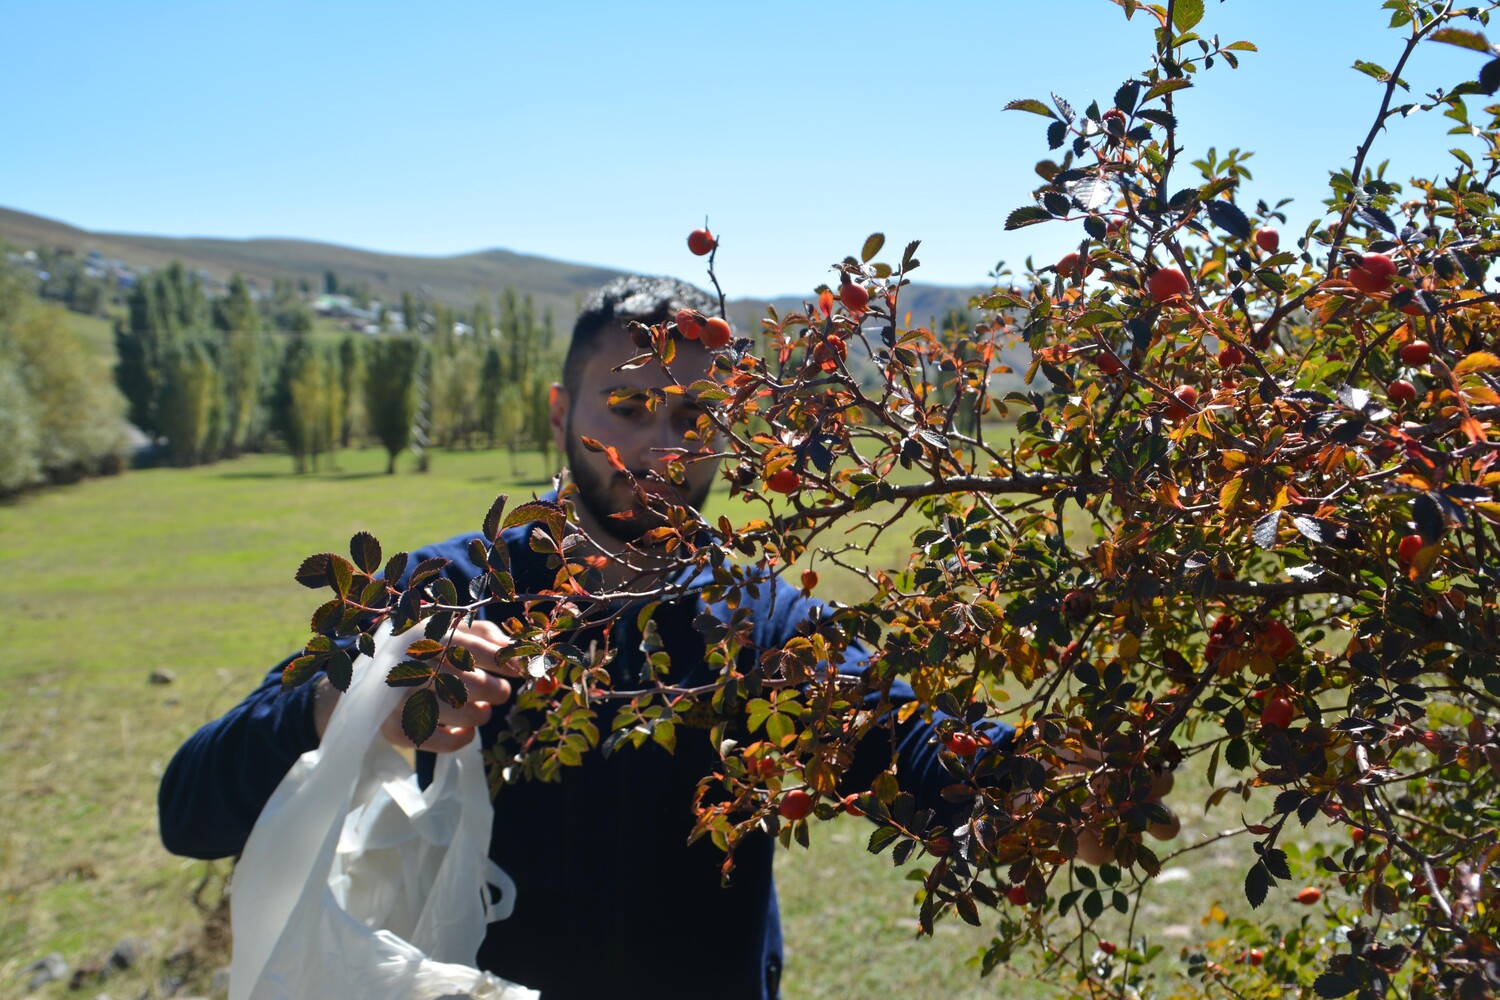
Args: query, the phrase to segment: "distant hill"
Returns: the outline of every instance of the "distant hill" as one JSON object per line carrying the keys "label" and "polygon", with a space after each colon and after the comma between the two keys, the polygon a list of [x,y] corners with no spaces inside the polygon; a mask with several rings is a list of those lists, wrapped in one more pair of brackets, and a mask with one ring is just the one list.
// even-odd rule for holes
{"label": "distant hill", "polygon": [[[342,282],[365,282],[374,297],[386,302],[398,301],[402,291],[418,292],[457,308],[469,309],[481,293],[497,294],[507,287],[532,295],[539,312],[550,307],[560,331],[570,328],[580,300],[595,287],[623,272],[496,249],[444,257],[398,255],[305,240],[193,238],[95,232],[29,213],[0,207],[0,240],[24,249],[65,248],[84,253],[94,250],[137,267],[157,268],[179,259],[189,268],[204,270],[224,282],[237,271],[259,287],[269,287],[273,278],[305,279],[315,288],[321,287],[325,271],[334,271]],[[950,308],[963,308],[970,297],[984,288],[914,284],[903,292],[903,307],[919,325],[941,316]],[[743,329],[752,328],[763,314],[767,299],[741,298],[730,301],[731,318]],[[805,299],[785,295],[771,300],[782,311],[799,309]]]}

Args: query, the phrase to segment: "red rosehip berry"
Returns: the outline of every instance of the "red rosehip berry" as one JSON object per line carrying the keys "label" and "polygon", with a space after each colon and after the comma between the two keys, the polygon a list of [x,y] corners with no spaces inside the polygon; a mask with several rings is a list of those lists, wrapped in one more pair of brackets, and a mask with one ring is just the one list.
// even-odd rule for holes
{"label": "red rosehip berry", "polygon": [[1291,722],[1295,714],[1295,710],[1292,702],[1284,696],[1268,699],[1261,713],[1260,718],[1263,727],[1286,728]]}
{"label": "red rosehip berry", "polygon": [[814,801],[812,796],[807,791],[800,789],[793,789],[783,795],[778,805],[778,812],[781,817],[791,821],[801,820],[811,812]]}
{"label": "red rosehip berry", "polygon": [[963,732],[956,732],[948,737],[945,744],[948,750],[961,757],[973,756],[977,752],[978,746],[977,741],[973,735]]}
{"label": "red rosehip berry", "polygon": [[1372,295],[1388,291],[1396,271],[1396,266],[1389,256],[1379,253],[1367,253],[1362,256],[1360,264],[1350,269],[1348,277],[1351,283],[1359,290],[1367,295]]}
{"label": "red rosehip berry", "polygon": [[1419,367],[1427,364],[1431,357],[1431,346],[1426,341],[1415,340],[1399,348],[1398,356],[1403,364],[1413,367]]}
{"label": "red rosehip berry", "polygon": [[1166,413],[1167,418],[1174,422],[1178,422],[1192,415],[1194,406],[1198,398],[1197,389],[1191,385],[1181,385],[1174,389],[1172,396],[1168,403]]}
{"label": "red rosehip berry", "polygon": [[687,237],[687,244],[691,253],[698,256],[705,256],[712,252],[718,243],[707,228],[693,230]]}
{"label": "red rosehip berry", "polygon": [[701,334],[704,321],[702,315],[691,309],[681,309],[674,314],[674,322],[679,332],[685,339],[698,340]]}
{"label": "red rosehip berry", "polygon": [[789,495],[797,491],[800,485],[800,475],[790,468],[785,468],[770,476],[766,481],[769,489],[776,492]]}
{"label": "red rosehip berry", "polygon": [[708,348],[712,350],[719,350],[728,346],[733,337],[732,330],[728,322],[720,317],[711,317],[705,322],[700,335],[701,342]]}
{"label": "red rosehip berry", "polygon": [[839,298],[847,309],[853,313],[862,313],[866,309],[869,299],[869,292],[864,286],[847,280],[840,286]]}
{"label": "red rosehip berry", "polygon": [[1147,292],[1157,303],[1163,303],[1186,297],[1189,293],[1190,287],[1187,279],[1181,270],[1174,267],[1168,267],[1156,271],[1147,278]]}

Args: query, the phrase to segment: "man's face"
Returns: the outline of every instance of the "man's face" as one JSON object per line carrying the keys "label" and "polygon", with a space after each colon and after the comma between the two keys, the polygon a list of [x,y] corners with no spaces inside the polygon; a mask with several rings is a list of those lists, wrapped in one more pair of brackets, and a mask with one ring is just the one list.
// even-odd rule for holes
{"label": "man's face", "polygon": [[[627,372],[613,369],[639,353],[623,328],[613,327],[603,332],[596,342],[598,349],[584,366],[576,386],[559,390],[553,402],[551,421],[557,447],[565,454],[584,512],[595,522],[593,526],[620,541],[630,542],[662,523],[660,516],[643,510],[628,476],[615,470],[604,455],[584,448],[580,440],[586,436],[616,449],[623,464],[647,491],[665,493],[670,501],[700,509],[706,500],[718,466],[717,461],[687,461],[684,482],[678,487],[648,481],[648,473],[655,472],[665,478],[667,461],[675,454],[668,449],[698,449],[702,442],[687,440],[703,410],[684,394],[665,394],[661,391],[675,382],[686,386],[707,375],[713,357],[696,341],[679,342],[670,377],[656,361]],[[610,516],[627,510],[635,513],[629,520]],[[647,399],[654,394],[658,402],[648,408]]]}

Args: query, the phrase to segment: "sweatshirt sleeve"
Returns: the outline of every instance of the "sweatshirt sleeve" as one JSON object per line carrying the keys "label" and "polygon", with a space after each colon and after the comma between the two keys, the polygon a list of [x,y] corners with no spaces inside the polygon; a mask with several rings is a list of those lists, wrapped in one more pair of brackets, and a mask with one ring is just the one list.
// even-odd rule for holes
{"label": "sweatshirt sleeve", "polygon": [[279,675],[290,658],[273,668],[259,687],[228,713],[198,729],[179,749],[163,774],[158,797],[160,829],[164,846],[173,853],[207,860],[240,853],[262,808],[299,755],[319,745],[312,710],[316,683],[313,679],[291,690],[283,689]]}
{"label": "sweatshirt sleeve", "polygon": [[[201,727],[176,753],[163,775],[158,796],[159,823],[163,843],[172,853],[205,859],[227,857],[241,852],[263,807],[290,768],[303,753],[319,746],[312,707],[319,674],[289,691],[281,685],[281,673],[291,656],[269,671],[261,685],[225,715]],[[467,542],[472,535],[464,534],[412,552],[402,582],[404,586],[417,562],[434,557],[449,560],[443,571],[461,594],[479,570],[467,556]],[[514,555],[521,532],[506,534]]]}

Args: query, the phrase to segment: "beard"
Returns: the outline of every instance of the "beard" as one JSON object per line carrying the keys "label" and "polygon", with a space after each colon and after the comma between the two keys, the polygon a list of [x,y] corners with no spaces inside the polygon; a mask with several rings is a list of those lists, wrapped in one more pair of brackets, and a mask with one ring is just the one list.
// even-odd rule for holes
{"label": "beard", "polygon": [[[573,433],[571,413],[566,430],[566,453],[571,477],[578,491],[576,499],[589,513],[604,532],[617,541],[629,544],[638,541],[646,532],[669,523],[661,513],[643,506],[633,498],[622,508],[616,498],[617,493],[631,493],[629,476],[611,470],[601,473],[589,462],[579,437]],[[678,494],[675,503],[700,511],[706,502],[712,485],[709,481],[690,495]],[[623,518],[612,516],[628,510],[632,516]],[[636,479],[645,483],[646,473],[636,473]],[[667,497],[660,497],[662,504],[674,502]]]}

